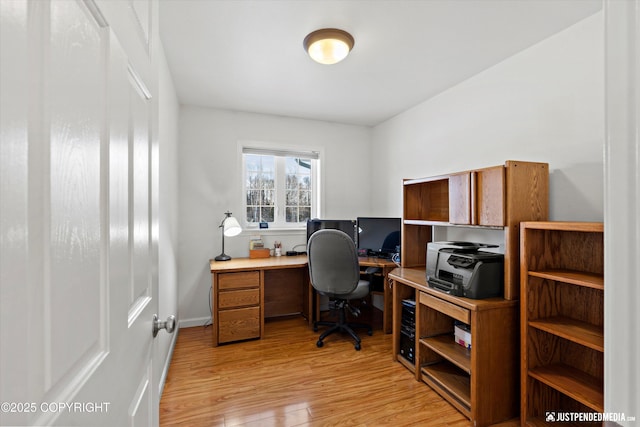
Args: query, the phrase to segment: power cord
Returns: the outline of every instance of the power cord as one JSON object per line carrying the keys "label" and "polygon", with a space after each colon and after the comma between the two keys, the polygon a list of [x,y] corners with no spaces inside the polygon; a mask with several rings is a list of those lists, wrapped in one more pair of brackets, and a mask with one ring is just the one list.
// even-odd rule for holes
{"label": "power cord", "polygon": [[211,303],[212,288],[213,287],[209,286],[209,301],[210,315],[210,319],[208,320],[203,324],[203,328],[207,328],[209,326],[213,324],[212,301]]}
{"label": "power cord", "polygon": [[[304,244],[300,244],[293,246],[293,247],[291,251],[287,251],[286,254],[287,256],[306,255],[306,244],[302,243]],[[296,251],[296,248],[301,247],[301,246],[305,248],[305,250],[303,251]]]}
{"label": "power cord", "polygon": [[391,258],[392,262],[393,262],[399,267],[401,267],[400,257],[400,253],[394,253]]}

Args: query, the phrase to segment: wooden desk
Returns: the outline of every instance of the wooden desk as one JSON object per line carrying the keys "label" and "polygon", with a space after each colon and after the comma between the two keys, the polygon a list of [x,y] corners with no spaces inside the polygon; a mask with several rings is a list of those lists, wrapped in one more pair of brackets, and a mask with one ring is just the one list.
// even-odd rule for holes
{"label": "wooden desk", "polygon": [[381,274],[383,278],[383,296],[384,300],[383,321],[383,331],[388,334],[392,333],[393,309],[393,304],[392,281],[388,275],[397,265],[391,260],[372,257],[359,257],[359,263],[361,267],[377,267],[382,269]]}
{"label": "wooden desk", "polygon": [[[212,276],[213,345],[253,338],[262,338],[264,333],[264,319],[297,314],[302,314],[311,324],[318,316],[319,306],[313,302],[314,293],[309,280],[307,259],[306,255],[263,258],[235,258],[229,261],[220,261],[210,260],[210,268]],[[388,273],[397,266],[391,261],[377,258],[359,258],[360,265],[364,267],[381,267],[384,284],[384,293],[383,328],[386,334],[392,332],[392,294],[391,283],[388,279]]]}
{"label": "wooden desk", "polygon": [[[449,295],[428,286],[425,268],[400,268],[392,270],[389,277],[393,280],[393,358],[413,372],[416,380],[424,382],[471,420],[472,426],[485,426],[495,424],[517,416],[518,410],[519,339],[519,301],[500,298],[470,299]],[[412,299],[416,302],[415,313],[415,337],[414,362],[407,360],[400,353],[402,334],[402,301],[406,299]],[[471,349],[466,349],[454,342],[454,327],[456,320],[471,327],[472,339]]]}
{"label": "wooden desk", "polygon": [[229,261],[221,261],[209,260],[212,277],[213,345],[253,338],[262,338],[264,333],[264,319],[294,314],[301,314],[311,321],[312,294],[309,290],[307,256],[283,256],[266,258],[235,258]]}

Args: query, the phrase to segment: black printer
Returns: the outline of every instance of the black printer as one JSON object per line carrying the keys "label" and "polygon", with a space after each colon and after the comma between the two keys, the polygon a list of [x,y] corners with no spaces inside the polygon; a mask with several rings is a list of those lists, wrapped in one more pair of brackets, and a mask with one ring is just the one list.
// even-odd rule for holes
{"label": "black printer", "polygon": [[469,242],[431,242],[427,244],[426,267],[426,278],[429,286],[452,295],[475,299],[487,298],[502,295],[504,282],[504,254],[483,251],[482,249],[498,246]]}

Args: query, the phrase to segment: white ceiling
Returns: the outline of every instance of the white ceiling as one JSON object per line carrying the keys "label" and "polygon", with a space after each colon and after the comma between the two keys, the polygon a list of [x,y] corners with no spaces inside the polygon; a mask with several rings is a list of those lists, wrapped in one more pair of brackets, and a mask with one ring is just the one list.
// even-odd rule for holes
{"label": "white ceiling", "polygon": [[[600,10],[602,0],[160,0],[160,34],[179,99],[182,104],[372,126],[380,123],[445,90]],[[302,48],[302,41],[309,32],[324,27],[336,27],[350,32],[355,38],[355,47],[344,61],[335,65],[321,65],[312,61]]]}

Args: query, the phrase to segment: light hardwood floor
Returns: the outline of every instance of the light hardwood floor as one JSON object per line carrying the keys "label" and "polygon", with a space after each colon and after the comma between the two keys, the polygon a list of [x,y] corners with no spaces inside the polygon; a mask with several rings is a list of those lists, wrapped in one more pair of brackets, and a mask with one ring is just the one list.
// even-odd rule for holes
{"label": "light hardwood floor", "polygon": [[323,348],[316,348],[317,336],[301,317],[266,322],[264,339],[211,347],[211,328],[195,327],[180,330],[160,405],[160,425],[165,426],[181,425],[196,426],[383,426],[469,426],[468,420],[427,386],[415,381],[411,373],[398,363],[392,362],[392,337],[377,329],[371,337],[362,332],[362,351],[355,351],[352,342],[346,336],[336,335],[327,338]]}

